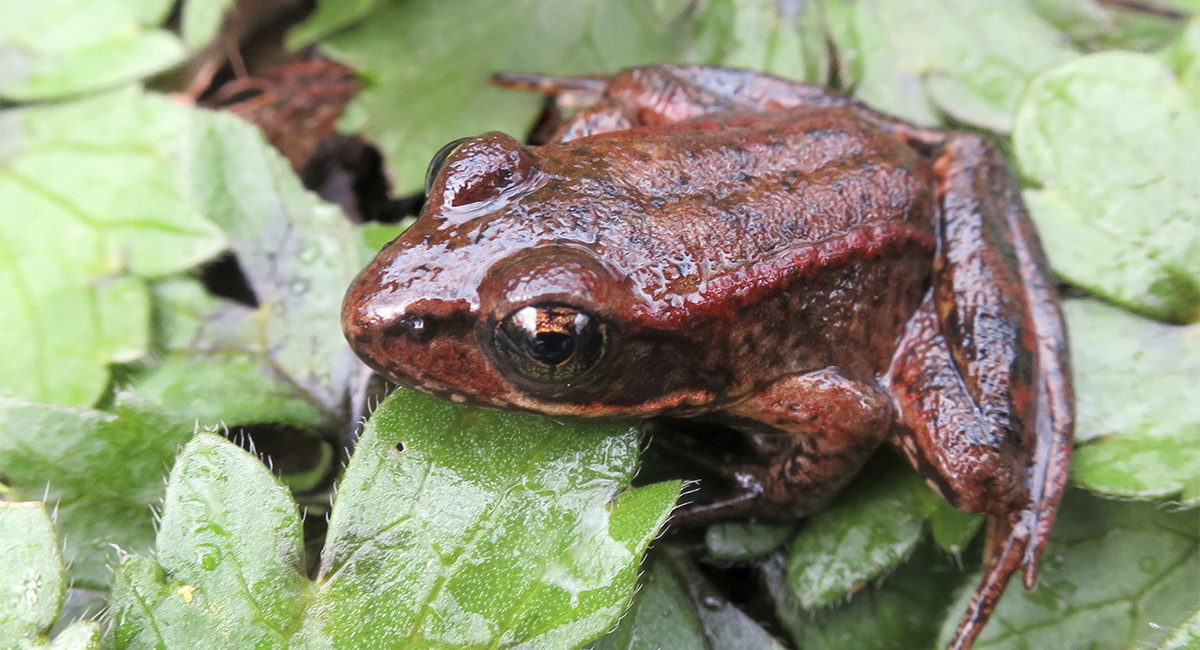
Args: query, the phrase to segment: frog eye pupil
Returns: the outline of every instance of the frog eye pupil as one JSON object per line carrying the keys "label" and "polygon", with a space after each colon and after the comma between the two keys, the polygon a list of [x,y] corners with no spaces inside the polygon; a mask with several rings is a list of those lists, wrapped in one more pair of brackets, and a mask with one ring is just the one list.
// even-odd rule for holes
{"label": "frog eye pupil", "polygon": [[529,348],[530,356],[541,363],[552,366],[557,366],[567,362],[574,353],[575,345],[574,339],[569,335],[556,332],[545,332],[536,334]]}
{"label": "frog eye pupil", "polygon": [[432,191],[433,185],[449,156],[460,146],[471,138],[460,138],[448,143],[436,152],[432,158],[426,174],[424,190],[427,197]]}
{"label": "frog eye pupil", "polygon": [[494,345],[498,357],[503,364],[526,379],[544,383],[561,383],[579,378],[597,365],[604,353],[606,345],[606,329],[599,320],[573,307],[555,304],[544,304],[525,307],[512,312],[495,328]]}

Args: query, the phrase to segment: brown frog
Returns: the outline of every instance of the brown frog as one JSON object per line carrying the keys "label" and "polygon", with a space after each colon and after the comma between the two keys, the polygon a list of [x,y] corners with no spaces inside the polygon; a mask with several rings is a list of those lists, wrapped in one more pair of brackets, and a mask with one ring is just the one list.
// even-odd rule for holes
{"label": "brown frog", "polygon": [[741,70],[652,65],[600,79],[502,75],[501,84],[534,89],[580,108],[544,146],[528,146],[498,131],[451,143],[434,158],[427,177],[427,205],[415,224],[384,249],[358,277],[344,301],[344,330],[357,353],[381,375],[416,390],[458,402],[559,416],[700,417],[732,425],[761,453],[722,467],[734,490],[725,499],[681,508],[676,519],[696,522],[741,515],[788,519],[812,511],[850,480],[871,453],[885,440],[902,452],[936,491],[959,509],[990,516],[986,574],[950,647],[970,648],[1017,568],[1029,589],[1065,483],[1073,428],[1073,406],[1063,322],[1044,256],[1011,172],[993,146],[974,134],[925,128],[881,114],[830,91]]}

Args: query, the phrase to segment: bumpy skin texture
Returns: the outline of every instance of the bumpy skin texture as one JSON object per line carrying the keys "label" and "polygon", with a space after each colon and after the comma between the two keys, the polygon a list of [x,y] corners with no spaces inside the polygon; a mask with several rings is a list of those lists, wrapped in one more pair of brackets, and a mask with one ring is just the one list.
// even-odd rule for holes
{"label": "bumpy skin texture", "polygon": [[[828,91],[749,72],[700,67],[652,66],[601,79],[503,75],[501,84],[538,90],[580,108],[545,146],[526,146],[501,133],[489,133],[457,146],[432,172],[426,207],[418,221],[365,268],[347,295],[343,313],[346,335],[360,356],[382,375],[420,391],[461,402],[557,415],[704,417],[742,430],[759,456],[719,466],[735,488],[726,499],[684,508],[677,517],[685,522],[744,515],[786,518],[810,512],[843,486],[885,439],[898,448],[942,496],[961,509],[991,516],[986,575],[951,647],[970,648],[1014,571],[1023,569],[1029,589],[1065,483],[1073,422],[1065,333],[1043,254],[1011,174],[991,144],[974,135],[922,128],[883,115]],[[521,347],[522,326],[549,336],[550,350]],[[550,375],[521,370],[539,364],[513,354],[552,359]],[[702,459],[703,453],[684,442],[678,451]]]}

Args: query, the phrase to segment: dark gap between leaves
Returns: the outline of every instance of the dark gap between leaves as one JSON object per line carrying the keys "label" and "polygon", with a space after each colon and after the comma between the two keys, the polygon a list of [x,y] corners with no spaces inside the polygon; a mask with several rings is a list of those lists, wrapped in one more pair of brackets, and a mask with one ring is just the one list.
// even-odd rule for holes
{"label": "dark gap between leaves", "polygon": [[236,256],[230,251],[200,267],[199,278],[209,292],[215,296],[229,299],[255,309],[259,308],[259,302]]}

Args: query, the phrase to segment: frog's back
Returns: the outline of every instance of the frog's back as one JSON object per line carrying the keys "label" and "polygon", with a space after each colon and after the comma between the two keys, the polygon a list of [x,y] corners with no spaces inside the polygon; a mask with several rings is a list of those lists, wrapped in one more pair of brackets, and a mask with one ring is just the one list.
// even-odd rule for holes
{"label": "frog's back", "polygon": [[670,331],[676,339],[693,341],[698,357],[696,367],[738,385],[774,373],[785,374],[833,365],[858,367],[874,373],[890,358],[894,342],[927,288],[935,243],[936,200],[930,160],[845,110],[797,108],[763,113],[722,115],[704,122],[635,129],[550,146],[545,158],[546,184],[528,197],[530,207],[520,222],[541,232],[535,239],[579,244],[629,282],[633,301],[619,315],[635,331]]}
{"label": "frog's back", "polygon": [[545,170],[570,186],[566,192],[552,180],[536,200],[541,212],[533,221],[567,220],[559,226],[583,234],[594,253],[628,278],[644,296],[647,319],[684,320],[707,311],[727,312],[731,302],[757,303],[786,284],[841,264],[863,263],[899,248],[933,253],[935,211],[930,163],[913,150],[844,109],[794,109],[752,114],[731,114],[663,128],[642,128],[555,145],[554,166]]}

